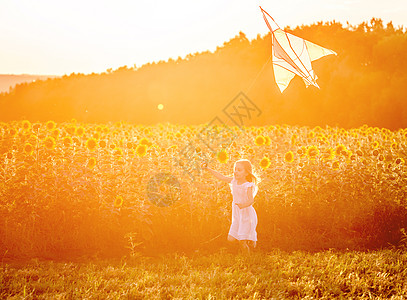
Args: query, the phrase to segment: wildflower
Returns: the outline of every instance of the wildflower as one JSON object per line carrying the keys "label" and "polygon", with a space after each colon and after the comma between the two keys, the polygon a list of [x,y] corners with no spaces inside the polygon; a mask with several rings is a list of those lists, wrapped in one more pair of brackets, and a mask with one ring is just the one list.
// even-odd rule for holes
{"label": "wildflower", "polygon": [[49,130],[53,130],[56,126],[55,122],[53,121],[48,121],[46,124],[47,129]]}
{"label": "wildflower", "polygon": [[86,143],[86,147],[91,151],[94,151],[96,148],[98,144],[96,139],[94,138],[89,138]]}
{"label": "wildflower", "polygon": [[88,161],[87,167],[91,169],[93,169],[96,165],[96,159],[95,157],[91,157]]}
{"label": "wildflower", "polygon": [[136,152],[139,157],[142,157],[146,155],[147,151],[147,146],[144,144],[139,144],[136,148]]}
{"label": "wildflower", "polygon": [[267,157],[263,157],[261,161],[260,160],[260,165],[264,170],[268,168],[269,167],[271,163],[269,158]]}
{"label": "wildflower", "polygon": [[123,203],[123,198],[120,196],[116,196],[114,203],[114,207],[117,208],[118,208],[122,207]]}
{"label": "wildflower", "polygon": [[223,149],[217,153],[217,160],[221,163],[225,163],[227,162],[229,157],[227,152],[225,152],[227,151]]}
{"label": "wildflower", "polygon": [[259,135],[255,138],[255,144],[258,146],[264,145],[266,141],[264,137],[265,136]]}
{"label": "wildflower", "polygon": [[293,162],[294,158],[294,155],[292,151],[288,151],[285,155],[284,159],[285,161],[285,162],[289,163]]}
{"label": "wildflower", "polygon": [[46,148],[52,150],[50,149],[54,149],[56,144],[55,139],[51,136],[47,136],[44,141],[45,146]]}
{"label": "wildflower", "polygon": [[32,154],[34,150],[34,148],[32,144],[28,143],[26,143],[24,147],[24,152],[29,155],[33,155]]}
{"label": "wildflower", "polygon": [[309,159],[314,160],[319,154],[319,149],[315,146],[310,146],[307,148],[306,155],[307,155]]}

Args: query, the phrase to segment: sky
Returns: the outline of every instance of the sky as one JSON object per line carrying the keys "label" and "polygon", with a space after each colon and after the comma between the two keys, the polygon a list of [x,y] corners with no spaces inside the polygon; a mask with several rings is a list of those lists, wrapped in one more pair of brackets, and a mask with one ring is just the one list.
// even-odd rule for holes
{"label": "sky", "polygon": [[262,17],[259,5],[269,13],[281,27],[307,25],[322,21],[337,21],[345,25],[347,21],[352,25],[357,25],[365,21],[369,22],[373,17],[382,19],[384,24],[391,21],[395,27],[407,28],[407,0],[285,0],[281,1],[273,0],[252,1],[246,0],[197,0],[193,1],[189,0],[118,0],[114,1],[100,0],[95,1],[85,0],[60,1],[56,0],[0,0],[0,74],[68,75],[72,73],[101,73],[110,68],[114,70],[122,66],[139,67],[146,63],[156,61],[183,58],[188,54],[205,51],[214,51],[225,42],[242,32],[250,39],[267,34],[267,28]]}

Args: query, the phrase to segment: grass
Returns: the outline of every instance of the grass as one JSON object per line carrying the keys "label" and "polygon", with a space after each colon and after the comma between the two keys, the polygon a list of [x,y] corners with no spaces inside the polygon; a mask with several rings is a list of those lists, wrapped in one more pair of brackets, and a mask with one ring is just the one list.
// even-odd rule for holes
{"label": "grass", "polygon": [[35,259],[25,262],[3,262],[0,275],[0,298],[15,299],[170,299],[286,299],[316,298],[325,299],[339,298],[380,299],[405,299],[407,295],[407,252],[400,250],[384,250],[369,252],[343,251],[328,251],[309,253],[300,251],[286,252],[275,250],[266,253],[262,252],[253,253],[250,257],[228,253],[222,249],[218,253],[207,255],[195,254],[189,257],[177,254],[155,257],[146,257],[124,258],[120,260],[101,260],[69,262],[42,261]]}

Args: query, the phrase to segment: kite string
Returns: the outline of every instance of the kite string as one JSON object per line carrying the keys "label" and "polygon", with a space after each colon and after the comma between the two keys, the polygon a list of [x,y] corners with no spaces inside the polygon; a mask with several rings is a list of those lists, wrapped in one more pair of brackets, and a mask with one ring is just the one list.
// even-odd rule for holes
{"label": "kite string", "polygon": [[249,87],[246,91],[246,93],[247,95],[257,80],[260,75],[263,71],[265,67],[269,62],[271,59],[271,54],[270,57],[268,59],[263,65],[260,71],[259,71]]}

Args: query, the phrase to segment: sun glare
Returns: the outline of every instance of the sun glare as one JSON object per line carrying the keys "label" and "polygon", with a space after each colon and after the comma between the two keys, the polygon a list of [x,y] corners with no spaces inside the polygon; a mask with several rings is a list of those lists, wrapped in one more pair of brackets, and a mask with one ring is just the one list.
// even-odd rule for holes
{"label": "sun glare", "polygon": [[157,108],[160,110],[163,110],[164,106],[163,104],[158,104]]}

